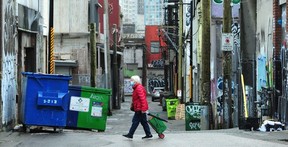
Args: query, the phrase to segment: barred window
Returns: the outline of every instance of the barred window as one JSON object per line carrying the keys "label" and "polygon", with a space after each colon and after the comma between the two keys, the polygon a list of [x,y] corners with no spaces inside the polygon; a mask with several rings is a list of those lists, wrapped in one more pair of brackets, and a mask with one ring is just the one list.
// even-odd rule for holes
{"label": "barred window", "polygon": [[159,42],[151,42],[151,53],[159,53],[160,49],[159,51]]}

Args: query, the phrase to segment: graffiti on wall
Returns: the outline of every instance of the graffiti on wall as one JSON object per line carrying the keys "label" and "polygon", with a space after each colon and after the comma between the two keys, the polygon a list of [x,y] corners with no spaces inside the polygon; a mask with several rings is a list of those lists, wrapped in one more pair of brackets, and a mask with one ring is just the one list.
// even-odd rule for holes
{"label": "graffiti on wall", "polygon": [[155,86],[156,87],[165,87],[165,83],[163,75],[159,75],[151,74],[149,75],[148,76],[148,88],[149,92],[152,92]]}
{"label": "graffiti on wall", "polygon": [[8,0],[7,4],[3,7],[5,7],[4,14],[4,36],[3,34],[4,42],[3,57],[2,61],[3,67],[2,71],[3,71],[2,83],[1,84],[2,88],[1,91],[1,95],[3,102],[3,115],[2,124],[7,124],[12,121],[15,117],[16,111],[16,105],[15,100],[17,91],[16,90],[17,85],[16,84],[16,74],[17,70],[16,65],[16,57],[15,48],[14,43],[15,45],[14,37],[15,32],[14,28],[15,24],[15,19],[13,15],[14,14],[13,9],[14,3],[12,0]]}
{"label": "graffiti on wall", "polygon": [[[223,114],[224,106],[223,95],[223,90],[224,84],[226,87],[226,90],[227,90],[228,88],[228,83],[227,79],[225,85],[223,81],[223,77],[221,75],[219,78],[218,76],[217,83],[217,87],[218,93],[216,102],[217,108],[217,114],[218,116],[222,116]],[[231,84],[232,88],[231,86],[232,97],[234,97],[235,85],[234,81],[231,81]],[[234,101],[232,98],[232,106],[230,107],[234,108]],[[228,92],[226,91],[226,93],[225,95],[227,100],[228,98]],[[225,106],[225,110],[229,110],[226,108],[226,104]],[[227,113],[228,115],[228,111],[224,113],[224,114]],[[233,108],[232,111],[234,112]]]}
{"label": "graffiti on wall", "polygon": [[132,94],[133,90],[131,85],[130,84],[130,79],[126,78],[128,79],[124,79],[124,93],[127,94]]}
{"label": "graffiti on wall", "polygon": [[186,128],[187,127],[188,127],[192,130],[200,130],[201,126],[200,122],[201,118],[201,106],[199,105],[187,105],[185,108],[185,114],[188,121],[187,124]]}
{"label": "graffiti on wall", "polygon": [[79,75],[78,78],[79,83],[82,85],[90,85],[91,80],[90,79],[90,75]]}
{"label": "graffiti on wall", "polygon": [[187,5],[186,12],[185,16],[186,14],[186,26],[189,27],[191,23],[191,9],[190,4],[188,7]]}
{"label": "graffiti on wall", "polygon": [[163,68],[164,66],[164,62],[161,58],[160,60],[153,60],[151,61],[151,65],[152,67]]}
{"label": "graffiti on wall", "polygon": [[257,79],[257,91],[260,91],[261,89],[261,87],[266,87],[268,81],[267,80],[267,75],[266,68],[267,62],[266,64],[267,57],[262,55],[259,55],[257,59],[257,76],[258,74]]}
{"label": "graffiti on wall", "polygon": [[[147,78],[148,82],[147,87],[148,85],[148,92],[152,92],[155,86],[156,87],[165,87],[164,79],[163,75],[148,74]],[[132,94],[133,90],[130,84],[130,78],[126,78],[125,80],[124,78],[124,93],[127,94]]]}
{"label": "graffiti on wall", "polygon": [[240,25],[237,23],[233,23],[231,27],[231,31],[233,35],[234,41],[233,39],[234,43],[234,44],[239,50],[240,46]]}

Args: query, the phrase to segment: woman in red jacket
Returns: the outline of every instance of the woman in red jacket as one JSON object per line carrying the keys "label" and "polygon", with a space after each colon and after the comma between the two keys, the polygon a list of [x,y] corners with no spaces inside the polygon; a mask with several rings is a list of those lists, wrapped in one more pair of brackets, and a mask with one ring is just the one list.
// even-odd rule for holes
{"label": "woman in red jacket", "polygon": [[130,80],[130,83],[133,89],[132,99],[131,110],[135,112],[132,120],[132,124],[131,126],[128,134],[122,136],[133,139],[134,132],[135,132],[140,122],[143,127],[146,135],[147,136],[142,137],[142,139],[148,138],[152,138],[152,133],[151,135],[150,129],[148,124],[146,112],[148,111],[148,103],[146,97],[146,91],[144,87],[142,86],[141,81],[139,76],[135,75],[136,76],[132,76]]}

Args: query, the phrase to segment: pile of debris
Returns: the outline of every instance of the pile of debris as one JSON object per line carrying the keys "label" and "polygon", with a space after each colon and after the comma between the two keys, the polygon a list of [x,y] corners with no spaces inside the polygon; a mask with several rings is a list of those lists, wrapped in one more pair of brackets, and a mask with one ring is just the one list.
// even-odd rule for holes
{"label": "pile of debris", "polygon": [[259,131],[266,132],[276,131],[280,131],[285,130],[285,124],[282,123],[278,121],[270,120],[264,120],[262,124],[260,128],[259,126]]}

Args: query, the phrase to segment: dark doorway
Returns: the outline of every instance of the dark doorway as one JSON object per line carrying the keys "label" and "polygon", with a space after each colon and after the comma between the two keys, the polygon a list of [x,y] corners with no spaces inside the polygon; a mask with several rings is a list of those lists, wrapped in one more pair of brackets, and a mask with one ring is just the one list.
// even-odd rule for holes
{"label": "dark doorway", "polygon": [[24,71],[27,72],[36,72],[36,53],[35,48],[30,47],[26,47],[25,49],[24,62]]}

